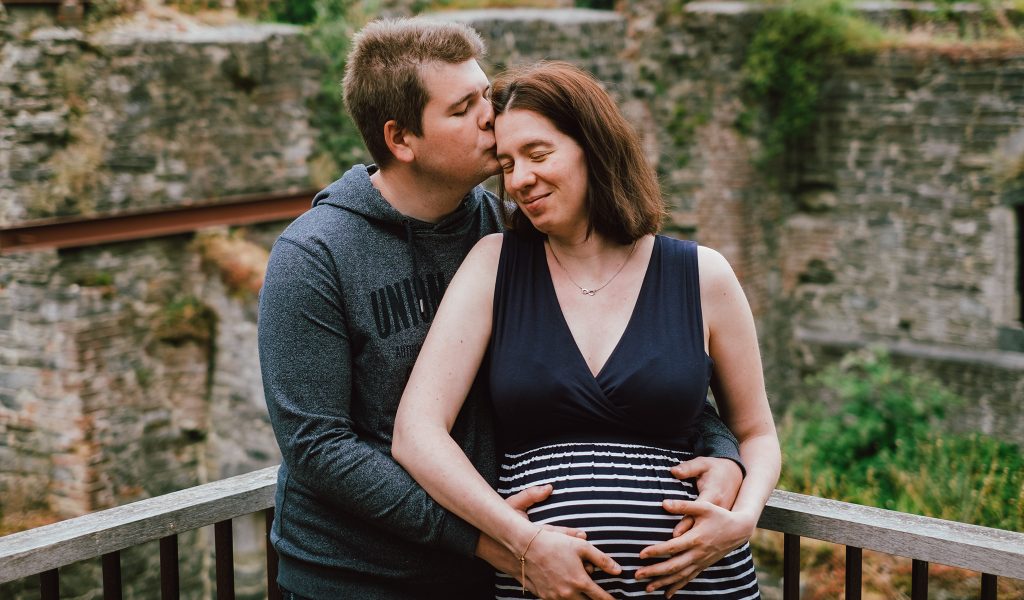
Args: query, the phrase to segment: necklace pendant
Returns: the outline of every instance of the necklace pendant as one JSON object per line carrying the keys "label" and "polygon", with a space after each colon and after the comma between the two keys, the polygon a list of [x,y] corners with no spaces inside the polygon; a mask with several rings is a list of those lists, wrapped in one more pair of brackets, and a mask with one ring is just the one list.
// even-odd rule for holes
{"label": "necklace pendant", "polygon": [[592,290],[584,288],[580,288],[583,295],[593,296],[596,294],[596,290]]}

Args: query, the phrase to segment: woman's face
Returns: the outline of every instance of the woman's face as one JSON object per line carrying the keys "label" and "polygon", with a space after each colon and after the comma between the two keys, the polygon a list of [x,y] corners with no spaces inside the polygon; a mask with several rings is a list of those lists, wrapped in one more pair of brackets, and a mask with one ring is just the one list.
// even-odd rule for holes
{"label": "woman's face", "polygon": [[513,109],[496,117],[495,132],[497,155],[506,191],[538,230],[548,235],[569,236],[585,235],[588,219],[585,203],[587,188],[587,167],[583,150],[572,138],[559,131],[549,119],[533,111]]}

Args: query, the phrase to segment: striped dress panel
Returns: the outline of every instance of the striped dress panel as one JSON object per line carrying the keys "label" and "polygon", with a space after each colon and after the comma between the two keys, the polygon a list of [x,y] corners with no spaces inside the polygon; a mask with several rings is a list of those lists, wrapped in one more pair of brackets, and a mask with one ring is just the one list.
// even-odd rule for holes
{"label": "striped dress panel", "polygon": [[[617,561],[624,569],[617,577],[595,571],[594,581],[616,598],[664,598],[664,589],[649,594],[644,590],[648,580],[637,581],[633,575],[641,566],[659,563],[662,559],[640,560],[639,553],[643,548],[669,539],[680,518],[662,509],[663,499],[693,500],[697,497],[693,480],[681,481],[672,476],[668,469],[694,456],[687,452],[634,444],[585,442],[547,445],[526,452],[504,455],[498,492],[505,498],[530,486],[552,484],[555,489],[549,499],[533,507],[527,512],[532,522],[577,528],[586,532],[590,542]],[[749,546],[745,544],[710,567],[673,597],[729,600],[752,600],[760,598]],[[519,583],[513,578],[499,573],[496,582],[496,599],[533,598],[530,594],[523,595]]]}

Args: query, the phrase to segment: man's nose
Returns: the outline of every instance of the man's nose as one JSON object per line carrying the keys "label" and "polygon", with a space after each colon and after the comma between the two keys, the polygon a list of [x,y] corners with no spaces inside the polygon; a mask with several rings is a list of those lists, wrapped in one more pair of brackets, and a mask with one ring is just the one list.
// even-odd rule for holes
{"label": "man's nose", "polygon": [[489,130],[493,129],[494,119],[494,112],[493,107],[490,101],[484,100],[482,103],[482,108],[480,120],[480,128],[484,130]]}

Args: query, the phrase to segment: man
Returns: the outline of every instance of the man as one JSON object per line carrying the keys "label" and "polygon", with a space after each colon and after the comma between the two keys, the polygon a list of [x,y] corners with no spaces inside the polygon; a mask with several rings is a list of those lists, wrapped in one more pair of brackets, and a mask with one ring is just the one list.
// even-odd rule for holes
{"label": "man", "polygon": [[[389,455],[395,414],[407,378],[447,284],[471,246],[481,237],[502,228],[496,199],[477,185],[497,171],[487,79],[477,61],[485,51],[478,34],[464,25],[402,20],[372,22],[354,38],[344,81],[345,102],[376,164],[356,166],[314,198],[313,208],[290,225],[274,245],[260,301],[259,349],[268,410],[283,457],[279,475],[272,540],[280,558],[279,582],[288,598],[492,598],[491,569],[474,555],[511,574],[519,572],[519,559],[435,503]],[[488,481],[496,482],[496,451],[484,380],[480,376],[453,429],[453,436]],[[699,485],[724,490],[718,503],[730,507],[739,485],[740,469],[730,460],[700,459],[676,476],[700,476]],[[521,511],[547,496],[551,489],[529,489],[509,501]],[[717,454],[738,460],[734,439],[727,440]],[[716,417],[711,417],[713,430],[708,440],[720,440],[724,428]]]}

